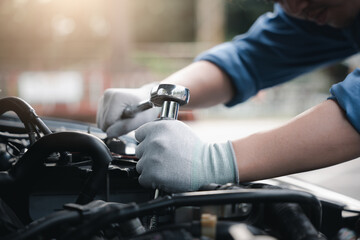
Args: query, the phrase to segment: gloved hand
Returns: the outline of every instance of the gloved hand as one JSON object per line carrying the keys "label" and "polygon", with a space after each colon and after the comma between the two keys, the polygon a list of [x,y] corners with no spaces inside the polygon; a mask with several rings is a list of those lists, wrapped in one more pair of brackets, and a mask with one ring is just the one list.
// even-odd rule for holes
{"label": "gloved hand", "polygon": [[135,137],[140,142],[136,150],[136,155],[139,159],[136,168],[140,175],[139,179],[139,183],[145,187],[158,188],[167,192],[181,192],[198,190],[201,186],[212,183],[224,184],[230,182],[236,183],[239,181],[236,161],[231,142],[221,143],[206,143],[200,140],[186,124],[176,120],[161,120],[145,124],[135,131]]}
{"label": "gloved hand", "polygon": [[160,111],[160,108],[152,108],[136,114],[134,118],[124,119],[120,119],[120,118],[125,107],[129,105],[136,105],[143,101],[150,99],[150,92],[152,88],[157,85],[155,83],[151,83],[143,86],[143,87],[135,89],[123,88],[111,88],[106,90],[102,96],[99,101],[97,114],[96,119],[98,127],[104,131],[106,131],[108,138],[116,137],[127,133],[137,128],[143,124],[156,119]]}

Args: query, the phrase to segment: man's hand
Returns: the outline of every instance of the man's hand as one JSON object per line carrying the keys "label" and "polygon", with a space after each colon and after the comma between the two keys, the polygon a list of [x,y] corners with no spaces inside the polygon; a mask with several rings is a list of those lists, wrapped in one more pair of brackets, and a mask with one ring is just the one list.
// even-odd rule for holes
{"label": "man's hand", "polygon": [[136,156],[140,159],[137,164],[136,168],[140,175],[139,180],[140,184],[146,187],[158,188],[167,192],[181,192],[198,190],[201,186],[212,183],[217,183],[222,184],[230,182],[238,182],[238,171],[231,143],[210,144],[202,142],[192,131],[188,126],[181,122],[176,120],[161,120],[148,123],[136,130],[135,135],[136,139],[140,142],[136,150]]}
{"label": "man's hand", "polygon": [[123,111],[126,106],[139,104],[141,102],[150,98],[150,92],[152,88],[156,84],[149,84],[137,89],[118,88],[111,88],[106,90],[104,94],[101,98],[99,102],[98,110],[97,115],[97,126],[107,133],[108,137],[114,137],[122,135],[134,130],[143,124],[153,120],[158,116],[160,109],[156,108],[149,109],[139,113],[133,118],[125,119],[120,119]]}

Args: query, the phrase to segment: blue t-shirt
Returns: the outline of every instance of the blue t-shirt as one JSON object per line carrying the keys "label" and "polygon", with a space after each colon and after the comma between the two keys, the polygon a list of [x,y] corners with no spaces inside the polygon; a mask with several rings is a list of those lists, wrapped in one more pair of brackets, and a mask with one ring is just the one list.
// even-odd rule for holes
{"label": "blue t-shirt", "polygon": [[[337,29],[327,26],[320,26],[312,22],[296,19],[287,15],[277,3],[273,13],[267,13],[259,17],[247,33],[237,36],[231,41],[219,45],[198,56],[195,60],[205,60],[214,63],[230,77],[235,90],[235,96],[226,106],[232,106],[244,101],[253,96],[260,90],[288,81],[302,74],[324,66],[330,65],[354,54],[360,51],[360,17],[352,25],[344,29]],[[346,80],[333,86],[330,90],[331,98],[337,101],[344,110],[349,120],[360,134],[360,70],[358,69],[348,75]]]}

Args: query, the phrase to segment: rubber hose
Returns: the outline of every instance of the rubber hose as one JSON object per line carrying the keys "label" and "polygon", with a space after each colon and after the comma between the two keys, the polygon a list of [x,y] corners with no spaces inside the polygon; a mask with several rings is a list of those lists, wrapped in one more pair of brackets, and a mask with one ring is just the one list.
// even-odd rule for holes
{"label": "rubber hose", "polygon": [[76,132],[59,132],[44,136],[32,145],[29,149],[19,160],[9,172],[15,182],[20,184],[28,186],[30,185],[41,176],[41,170],[43,166],[44,159],[50,154],[54,152],[63,152],[65,151],[87,153],[92,159],[92,174],[85,184],[76,202],[79,204],[84,204],[92,201],[97,192],[100,188],[106,176],[109,164],[112,160],[111,154],[105,144],[101,140],[94,136],[88,134]]}

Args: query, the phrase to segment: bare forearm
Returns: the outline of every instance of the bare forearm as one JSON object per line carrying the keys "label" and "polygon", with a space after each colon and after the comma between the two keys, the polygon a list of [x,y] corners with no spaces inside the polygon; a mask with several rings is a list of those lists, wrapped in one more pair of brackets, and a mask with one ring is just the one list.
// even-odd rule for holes
{"label": "bare forearm", "polygon": [[234,149],[238,163],[240,180],[243,181],[250,181],[290,174],[292,173],[310,170],[337,164],[360,156],[360,135],[347,120],[342,110],[335,101],[329,100],[321,104],[300,115],[287,124],[276,129],[269,131],[255,134],[243,139],[238,140],[233,142]]}
{"label": "bare forearm", "polygon": [[190,92],[190,103],[185,107],[190,108],[199,108],[212,106],[217,104],[224,103],[230,100],[233,96],[233,92],[231,84],[226,74],[221,71],[217,66],[209,62],[205,61],[200,61],[194,63],[183,69],[171,75],[162,82],[181,85],[189,88]]}

